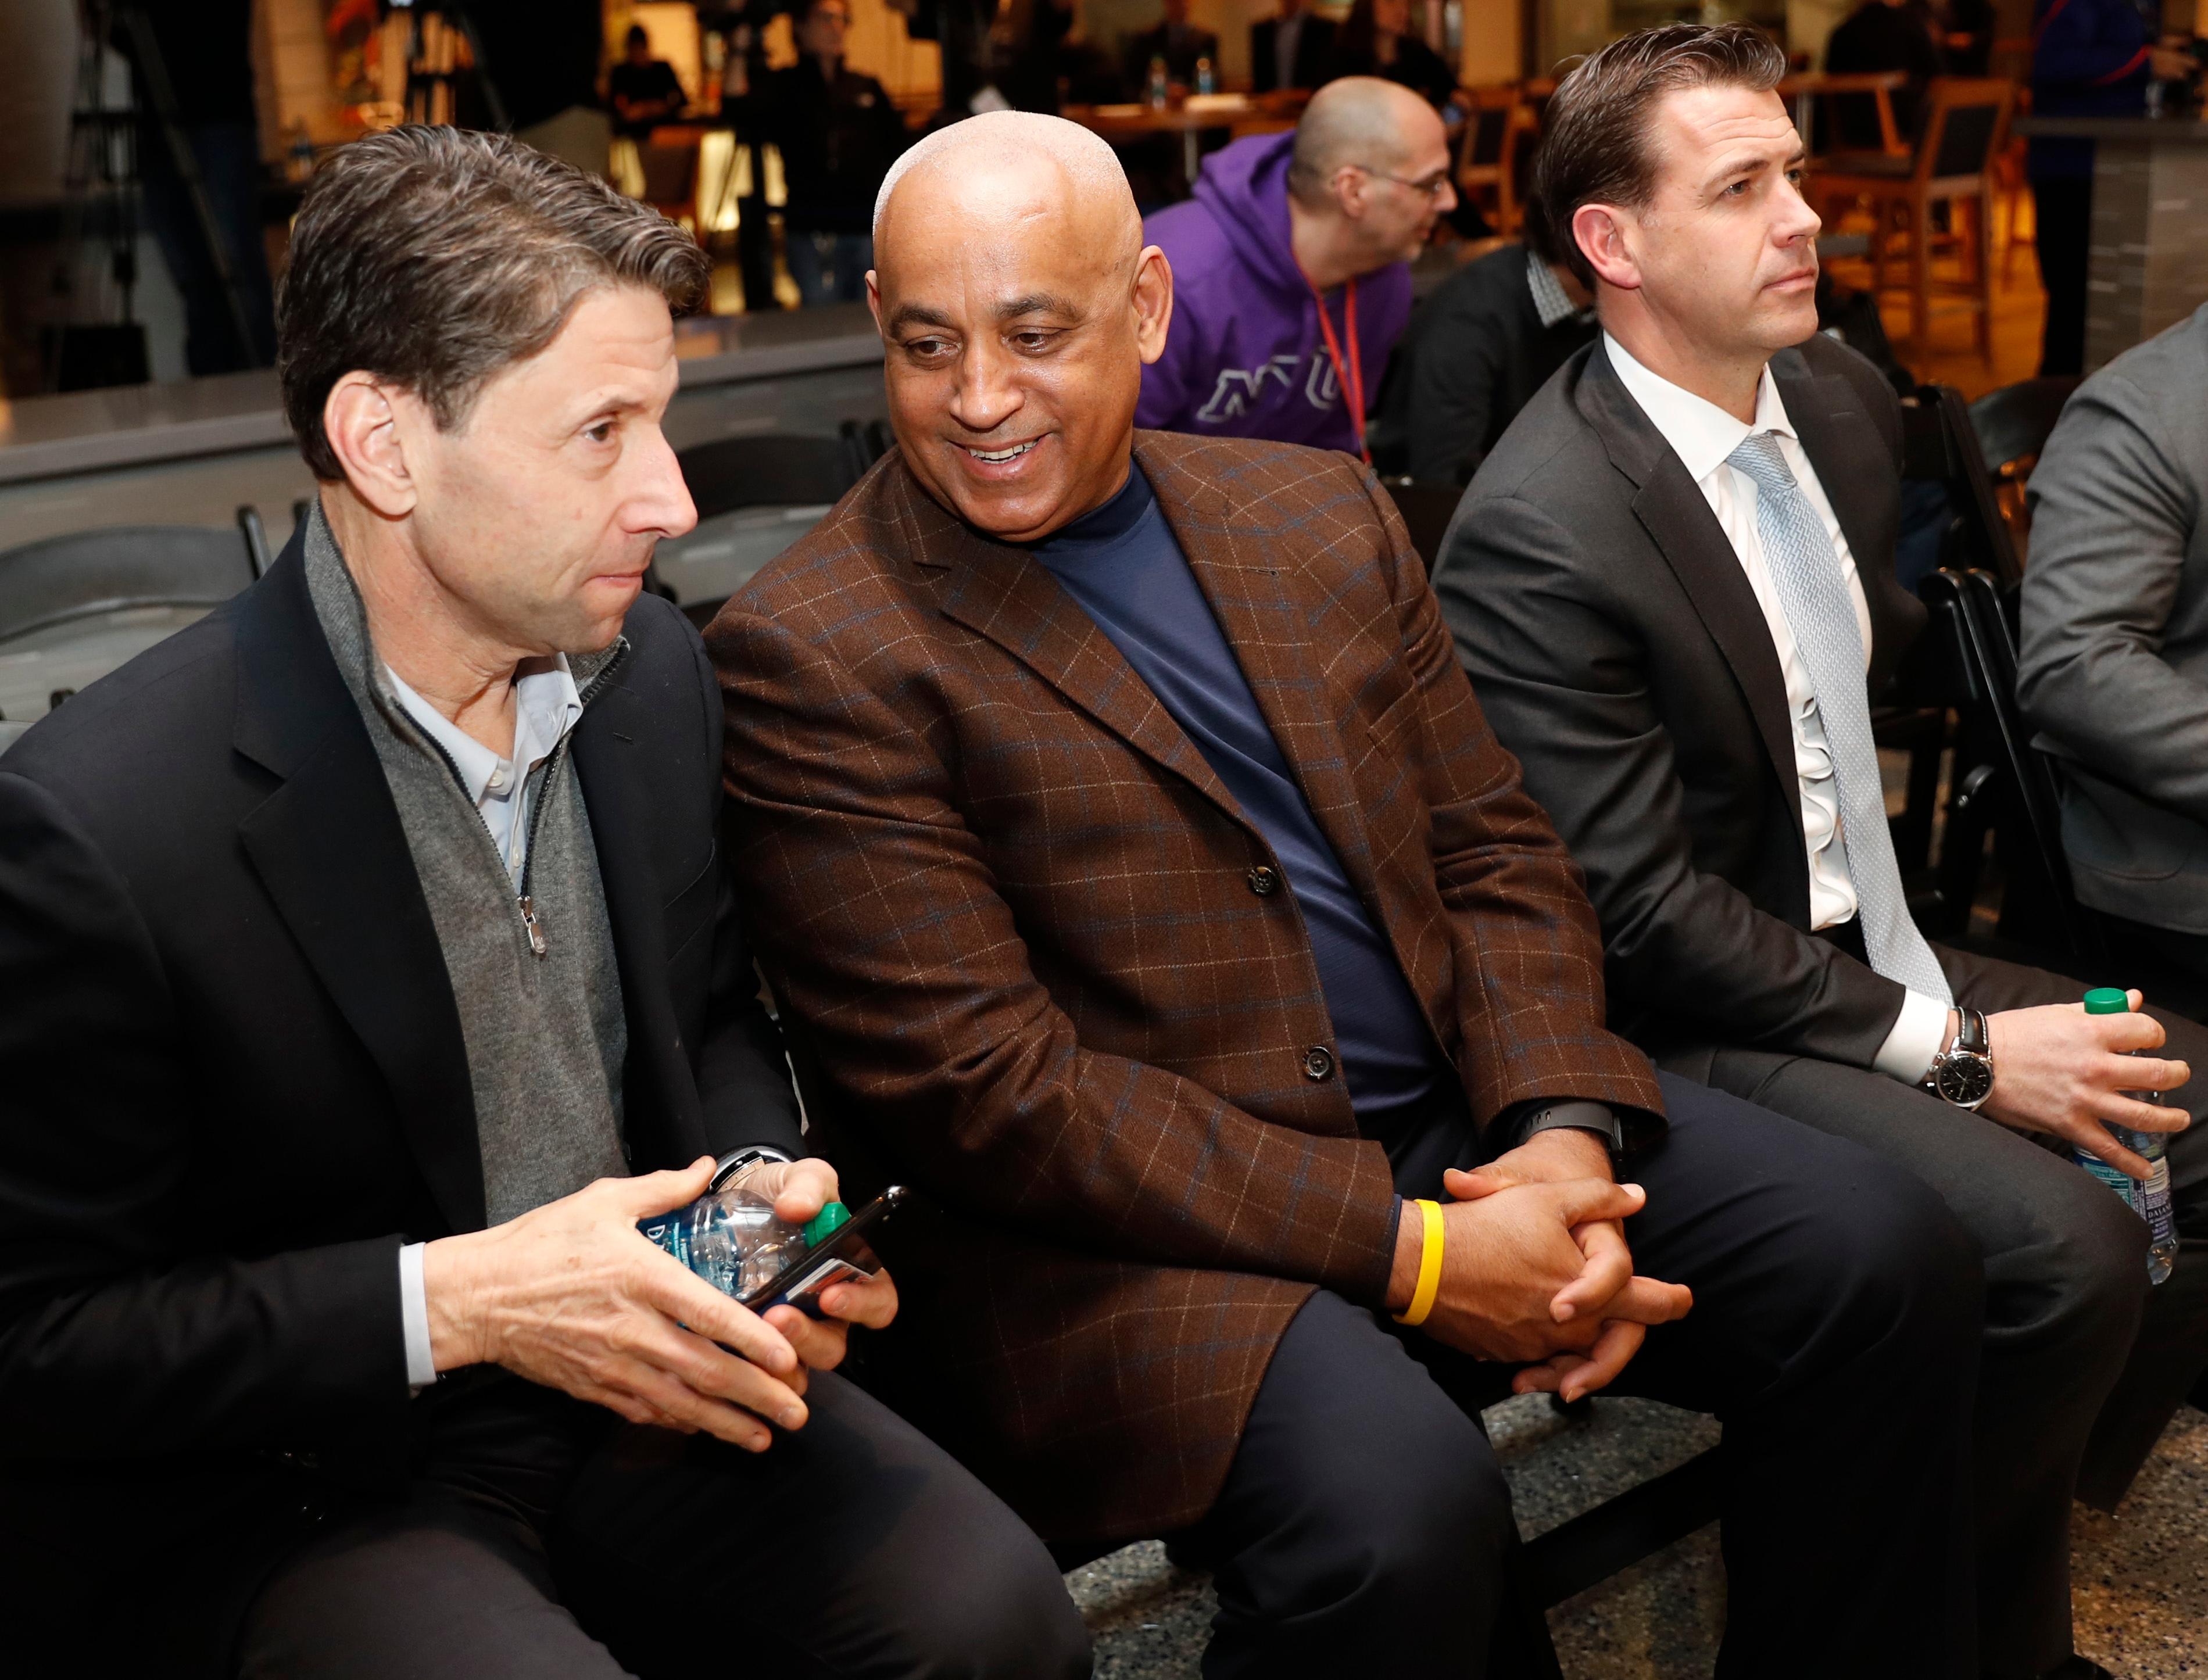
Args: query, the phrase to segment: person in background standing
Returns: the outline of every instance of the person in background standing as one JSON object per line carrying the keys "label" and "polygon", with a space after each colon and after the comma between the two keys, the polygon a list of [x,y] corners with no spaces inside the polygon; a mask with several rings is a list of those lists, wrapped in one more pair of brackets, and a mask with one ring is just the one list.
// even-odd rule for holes
{"label": "person in background standing", "polygon": [[1413,28],[1411,0],[1356,0],[1337,36],[1337,51],[1331,73],[1335,76],[1364,75],[1378,77],[1413,89],[1437,109],[1449,104],[1457,90],[1457,78],[1450,65]]}
{"label": "person in background standing", "polygon": [[681,114],[687,100],[672,65],[652,56],[649,37],[642,25],[632,26],[625,39],[625,58],[611,69],[609,80],[609,99],[616,134],[637,141],[645,140],[653,128]]}
{"label": "person in background standing", "polygon": [[[2147,85],[2156,78],[2178,79],[2188,73],[2191,60],[2181,51],[2157,45],[2147,19],[2132,0],[2037,0],[2031,80],[2034,115],[2043,117],[2143,117]],[[2047,303],[2039,374],[2043,377],[2083,374],[2094,146],[2090,139],[2036,137],[2031,140],[2027,167],[2034,194],[2037,254]]]}
{"label": "person in background standing", "polygon": [[137,147],[147,219],[185,306],[186,368],[194,378],[271,365],[274,358],[273,302],[260,215],[261,166],[250,39],[251,0],[211,0],[190,8],[147,7],[143,11],[171,92],[178,129],[199,171],[216,234],[231,273],[249,339],[243,343],[220,273],[166,138],[155,121],[148,65],[136,63],[137,42],[119,30],[117,42],[134,60],[135,87],[141,123]]}
{"label": "person in background standing", "polygon": [[806,307],[863,299],[865,274],[872,266],[871,219],[874,197],[890,166],[906,147],[908,135],[900,112],[879,80],[848,68],[844,59],[850,0],[810,0],[795,16],[798,63],[760,77],[737,116],[751,139],[777,146],[782,156],[786,189],[783,221],[787,263]]}
{"label": "person in background standing", "polygon": [[1312,12],[1305,0],[1281,0],[1277,15],[1251,25],[1251,57],[1254,91],[1260,94],[1284,90],[1316,88],[1328,79],[1336,45],[1337,26],[1334,21]]}
{"label": "person in background standing", "polygon": [[1439,119],[1415,94],[1386,81],[1360,76],[1331,81],[1311,99],[1294,133],[1249,137],[1229,145],[1208,160],[1191,201],[1167,208],[1145,222],[1144,240],[1161,249],[1175,277],[1174,311],[1163,354],[1142,370],[1137,425],[1216,436],[1257,437],[1361,453],[1370,393],[1377,394],[1389,356],[1411,312],[1409,262],[1455,201],[1447,135]]}

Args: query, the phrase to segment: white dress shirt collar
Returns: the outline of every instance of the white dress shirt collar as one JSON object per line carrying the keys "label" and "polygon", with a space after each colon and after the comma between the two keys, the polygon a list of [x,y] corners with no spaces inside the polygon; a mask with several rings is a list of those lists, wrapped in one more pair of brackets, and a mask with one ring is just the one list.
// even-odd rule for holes
{"label": "white dress shirt collar", "polygon": [[393,696],[411,720],[450,757],[471,801],[481,807],[488,793],[507,793],[518,771],[522,777],[549,755],[582,714],[582,701],[566,655],[556,654],[549,669],[522,677],[515,685],[516,715],[513,751],[505,759],[465,732],[386,665],[383,671]]}
{"label": "white dress shirt collar", "polygon": [[1755,423],[1747,426],[1719,406],[1649,370],[1605,330],[1603,343],[1614,370],[1640,407],[1683,462],[1690,478],[1700,483],[1753,432],[1772,430],[1798,442],[1767,363],[1760,376]]}

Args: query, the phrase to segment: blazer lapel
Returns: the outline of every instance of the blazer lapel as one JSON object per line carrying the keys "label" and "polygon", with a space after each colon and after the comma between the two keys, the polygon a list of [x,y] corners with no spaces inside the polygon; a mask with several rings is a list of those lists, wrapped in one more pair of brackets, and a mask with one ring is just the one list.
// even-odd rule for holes
{"label": "blazer lapel", "polygon": [[1869,681],[1872,695],[1883,692],[1886,676],[1917,632],[1911,600],[1893,579],[1893,559],[1899,520],[1898,476],[1894,459],[1848,381],[1839,375],[1814,375],[1798,351],[1786,351],[1773,358],[1772,367],[1786,411],[1816,472],[1854,557],[1873,630]]}
{"label": "blazer lapel", "polygon": [[297,537],[239,613],[239,687],[234,734],[236,749],[284,780],[241,824],[241,840],[261,879],[309,963],[388,1082],[397,1122],[449,1227],[458,1233],[483,1226],[484,1193],[465,1042],[437,937],[383,771],[314,613]]}
{"label": "blazer lapel", "polygon": [[[654,861],[652,806],[636,759],[638,741],[649,738],[650,722],[617,669],[586,709],[575,730],[573,752],[591,830],[629,1028],[629,1073],[645,1072],[651,1082],[651,1101],[639,1101],[632,1091],[623,1107],[638,1159],[680,1166],[706,1152],[706,1135],[695,1083],[685,1058],[669,987],[663,897]],[[639,1126],[653,1126],[664,1135],[642,1136]]]}
{"label": "blazer lapel", "polygon": [[[1613,464],[1639,487],[1632,509],[1682,585],[1731,670],[1753,717],[1773,773],[1791,790],[1797,782],[1794,747],[1784,677],[1769,629],[1742,565],[1696,483],[1611,369],[1602,342],[1598,339],[1580,380],[1576,399],[1583,415],[1603,439]],[[1785,801],[1799,829],[1799,801]]]}
{"label": "blazer lapel", "polygon": [[989,639],[1137,751],[1187,782],[1247,827],[1235,801],[1186,735],[1114,645],[1043,567],[1015,546],[987,541],[944,511],[905,475],[903,522],[909,525],[909,553],[923,565],[945,573],[936,602],[945,615]]}
{"label": "blazer lapel", "polygon": [[1258,544],[1239,535],[1240,524],[1227,495],[1206,478],[1181,468],[1170,438],[1146,435],[1137,443],[1137,460],[1149,477],[1158,502],[1218,620],[1270,730],[1318,824],[1365,903],[1377,916],[1380,900],[1370,840],[1340,726],[1341,711],[1299,603]]}

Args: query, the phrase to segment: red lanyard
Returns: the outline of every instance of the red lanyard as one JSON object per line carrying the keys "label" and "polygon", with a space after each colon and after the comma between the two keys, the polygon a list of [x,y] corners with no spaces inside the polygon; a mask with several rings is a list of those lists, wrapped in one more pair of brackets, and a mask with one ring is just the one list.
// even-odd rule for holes
{"label": "red lanyard", "polygon": [[1356,310],[1356,282],[1353,277],[1345,283],[1345,330],[1349,341],[1347,364],[1345,373],[1342,353],[1322,295],[1306,274],[1306,284],[1311,290],[1327,352],[1335,371],[1338,387],[1350,408],[1359,454],[1369,467],[1372,462],[1365,440],[1365,416]]}

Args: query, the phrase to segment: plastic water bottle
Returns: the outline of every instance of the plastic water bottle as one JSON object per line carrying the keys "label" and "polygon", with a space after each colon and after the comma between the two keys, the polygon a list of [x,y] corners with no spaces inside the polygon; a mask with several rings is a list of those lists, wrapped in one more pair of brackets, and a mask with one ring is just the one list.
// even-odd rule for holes
{"label": "plastic water bottle", "polygon": [[[2171,1275],[2180,1244],[2174,1226],[2164,1133],[2136,1131],[2111,1124],[2107,1127],[2119,1143],[2147,1160],[2152,1170],[2145,1182],[2139,1181],[2081,1149],[2074,1150],[2077,1160],[2089,1173],[2123,1197],[2148,1227],[2151,1239],[2148,1269],[2151,1283],[2159,1285]],[[2085,993],[2084,1003],[2087,1014],[2100,1015],[2128,1013],[2128,999],[2124,990],[2103,987]],[[2122,1094],[2157,1106],[2163,1101],[2159,1092],[2137,1090]]]}
{"label": "plastic water bottle", "polygon": [[739,1181],[675,1211],[639,1221],[639,1231],[723,1293],[740,1299],[770,1281],[849,1219],[849,1210],[840,1202],[831,1202],[815,1218],[801,1227],[776,1216],[771,1200],[747,1189]]}
{"label": "plastic water bottle", "polygon": [[1148,103],[1155,107],[1164,107],[1169,101],[1169,76],[1167,63],[1163,56],[1154,56],[1149,62],[1147,81]]}
{"label": "plastic water bottle", "polygon": [[1216,93],[1215,74],[1212,61],[1208,56],[1197,59],[1195,65],[1195,93],[1201,96],[1210,96]]}

